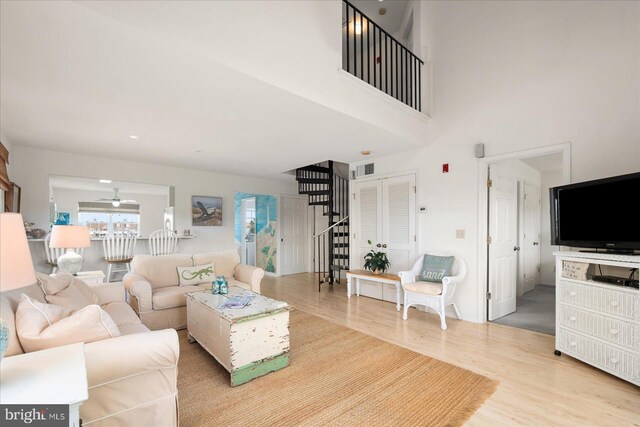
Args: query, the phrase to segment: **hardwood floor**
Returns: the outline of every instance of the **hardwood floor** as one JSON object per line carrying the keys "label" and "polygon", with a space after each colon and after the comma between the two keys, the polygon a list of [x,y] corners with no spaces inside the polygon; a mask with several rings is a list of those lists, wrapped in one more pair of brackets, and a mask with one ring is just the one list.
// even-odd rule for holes
{"label": "hardwood floor", "polygon": [[473,416],[466,425],[475,426],[531,425],[576,426],[640,426],[640,388],[564,355],[558,357],[554,355],[554,337],[539,333],[491,323],[478,324],[447,318],[448,331],[440,330],[437,315],[411,309],[408,321],[403,321],[394,304],[365,297],[346,298],[346,285],[324,286],[319,294],[314,276],[306,273],[275,278],[266,276],[263,280],[261,292],[265,295],[288,302],[298,309],[409,349],[473,371],[499,381],[498,389]]}

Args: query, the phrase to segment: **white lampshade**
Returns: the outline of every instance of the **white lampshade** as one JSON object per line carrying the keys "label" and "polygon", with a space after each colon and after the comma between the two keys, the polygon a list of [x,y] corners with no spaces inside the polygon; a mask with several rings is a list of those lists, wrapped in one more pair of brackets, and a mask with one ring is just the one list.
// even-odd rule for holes
{"label": "white lampshade", "polygon": [[23,221],[21,214],[15,213],[0,213],[0,291],[6,291],[23,287],[28,286],[36,282],[36,278]]}
{"label": "white lampshade", "polygon": [[91,247],[89,227],[85,226],[76,226],[54,225],[52,231],[49,246],[53,248],[64,248],[66,249],[79,248]]}

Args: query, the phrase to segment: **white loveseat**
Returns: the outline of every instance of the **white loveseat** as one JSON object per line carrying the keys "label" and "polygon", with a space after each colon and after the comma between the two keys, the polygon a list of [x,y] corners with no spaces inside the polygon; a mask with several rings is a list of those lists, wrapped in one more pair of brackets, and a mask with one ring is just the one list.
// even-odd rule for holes
{"label": "white loveseat", "polygon": [[[98,298],[98,304],[108,313],[120,330],[121,336],[84,344],[89,399],[80,406],[80,415],[84,426],[178,426],[177,385],[177,367],[179,355],[179,344],[176,331],[172,329],[152,331],[145,327],[124,299],[124,289],[121,283],[89,285]],[[42,303],[46,303],[44,291],[35,283],[26,288],[0,293],[0,312],[10,331],[9,344],[5,358],[24,353],[15,329],[15,315],[22,293]]]}
{"label": "white loveseat", "polygon": [[237,250],[230,250],[199,254],[178,254],[154,256],[150,255],[135,255],[131,263],[131,272],[126,274],[122,280],[127,291],[127,300],[138,314],[142,322],[149,328],[153,330],[168,328],[183,329],[187,327],[186,304],[186,293],[210,288],[211,284],[184,286],[179,285],[178,267],[188,267],[213,263],[216,275],[224,275],[230,286],[238,286],[260,294],[260,282],[264,276],[264,270],[256,267],[240,264],[240,258]]}

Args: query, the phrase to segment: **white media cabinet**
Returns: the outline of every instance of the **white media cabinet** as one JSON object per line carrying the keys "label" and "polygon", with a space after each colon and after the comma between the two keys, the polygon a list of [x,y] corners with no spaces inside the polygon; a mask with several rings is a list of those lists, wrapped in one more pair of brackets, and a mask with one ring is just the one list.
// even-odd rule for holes
{"label": "white media cabinet", "polygon": [[563,263],[567,261],[578,262],[604,266],[625,267],[628,275],[629,269],[640,268],[640,255],[619,255],[603,253],[563,252],[555,252],[556,260],[556,355],[566,354],[639,386],[640,384],[640,293],[638,289],[588,280],[579,280],[563,277]]}

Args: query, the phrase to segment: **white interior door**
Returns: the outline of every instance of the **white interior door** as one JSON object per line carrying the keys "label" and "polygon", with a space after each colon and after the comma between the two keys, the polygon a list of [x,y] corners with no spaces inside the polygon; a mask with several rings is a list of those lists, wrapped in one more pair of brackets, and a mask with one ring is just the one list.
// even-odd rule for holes
{"label": "white interior door", "polygon": [[489,230],[490,242],[488,247],[489,257],[488,281],[491,297],[488,302],[489,314],[489,320],[494,320],[515,311],[516,307],[516,300],[518,248],[518,237],[517,210],[518,206],[517,187],[517,179],[508,169],[496,164],[490,164],[489,175],[492,183],[489,189]]}
{"label": "white interior door", "polygon": [[415,215],[415,175],[406,175],[382,180],[382,198],[383,202],[382,219],[382,243],[386,244],[388,257],[391,265],[389,271],[391,273],[410,269],[415,260],[416,244]]}
{"label": "white interior door", "polygon": [[374,246],[378,242],[382,243],[382,187],[379,180],[374,181],[356,182],[354,188],[355,195],[354,212],[354,231],[353,257],[350,263],[350,269],[362,269],[364,263],[363,256],[370,250],[369,239]]}
{"label": "white interior door", "polygon": [[541,192],[540,187],[533,183],[525,181],[524,206],[523,242],[522,249],[523,253],[524,293],[534,289],[537,284],[540,283],[540,230],[541,208]]}
{"label": "white interior door", "polygon": [[308,236],[307,229],[307,199],[303,197],[289,196],[281,196],[281,230],[282,274],[293,274],[307,272],[307,240]]}

